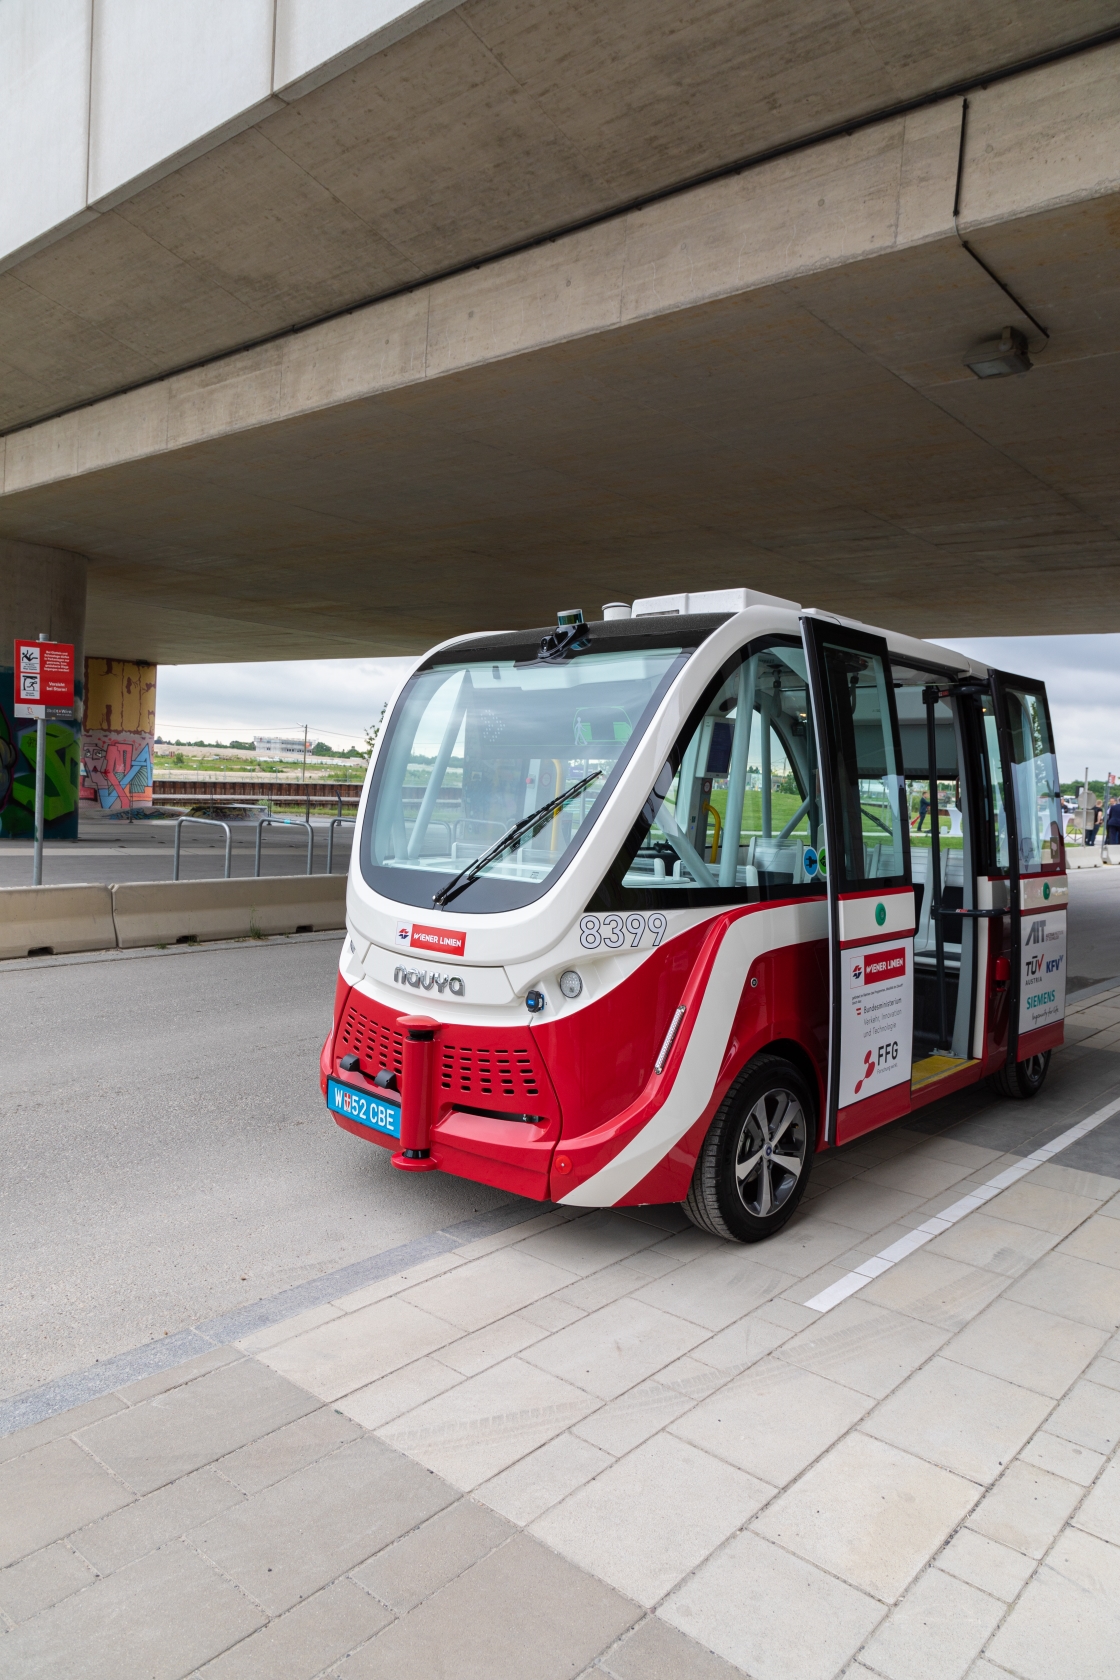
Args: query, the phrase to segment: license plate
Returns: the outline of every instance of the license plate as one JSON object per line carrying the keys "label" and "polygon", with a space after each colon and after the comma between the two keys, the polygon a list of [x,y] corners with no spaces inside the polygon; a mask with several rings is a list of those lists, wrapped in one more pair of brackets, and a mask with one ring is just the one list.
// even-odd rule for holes
{"label": "license plate", "polygon": [[400,1103],[383,1100],[342,1084],[332,1078],[328,1080],[327,1102],[330,1111],[385,1135],[400,1138]]}

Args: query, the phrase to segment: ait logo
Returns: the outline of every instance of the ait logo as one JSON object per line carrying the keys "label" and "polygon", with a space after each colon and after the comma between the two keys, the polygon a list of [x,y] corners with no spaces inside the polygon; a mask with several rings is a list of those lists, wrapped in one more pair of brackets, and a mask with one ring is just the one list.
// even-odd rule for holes
{"label": "ait logo", "polygon": [[863,1086],[871,1077],[875,1071],[875,1062],[873,1057],[870,1052],[865,1052],[865,1067],[863,1075],[856,1083],[854,1089],[854,1094],[858,1095]]}

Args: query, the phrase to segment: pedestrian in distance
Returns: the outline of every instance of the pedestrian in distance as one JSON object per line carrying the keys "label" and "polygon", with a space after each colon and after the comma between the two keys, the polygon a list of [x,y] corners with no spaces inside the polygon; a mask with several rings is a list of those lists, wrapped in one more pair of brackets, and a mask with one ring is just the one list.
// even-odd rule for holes
{"label": "pedestrian in distance", "polygon": [[[1110,851],[1114,848],[1120,848],[1120,799],[1114,796],[1110,800],[1105,821],[1105,844]],[[1114,858],[1110,857],[1106,861],[1112,862]]]}
{"label": "pedestrian in distance", "polygon": [[1085,841],[1086,847],[1095,847],[1096,837],[1101,824],[1102,808],[1100,800],[1095,798],[1088,811],[1088,826]]}

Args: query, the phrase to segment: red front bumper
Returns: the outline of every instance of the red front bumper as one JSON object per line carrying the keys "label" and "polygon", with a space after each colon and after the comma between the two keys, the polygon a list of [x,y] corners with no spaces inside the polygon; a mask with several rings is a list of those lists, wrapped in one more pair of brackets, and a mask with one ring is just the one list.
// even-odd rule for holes
{"label": "red front bumper", "polygon": [[[430,1058],[430,1157],[433,1164],[446,1172],[538,1200],[548,1199],[550,1169],[560,1133],[560,1108],[552,1082],[528,1026],[489,1028],[443,1023],[439,1029]],[[324,1095],[328,1076],[372,1091],[374,1078],[383,1068],[396,1074],[403,1106],[411,1100],[404,1077],[406,1035],[400,1023],[407,1012],[380,1005],[339,978],[333,1029],[322,1051],[320,1070]],[[362,1138],[395,1149],[396,1141],[335,1113],[336,1124]],[[359,1071],[344,1072],[337,1066],[341,1056],[357,1055]]]}

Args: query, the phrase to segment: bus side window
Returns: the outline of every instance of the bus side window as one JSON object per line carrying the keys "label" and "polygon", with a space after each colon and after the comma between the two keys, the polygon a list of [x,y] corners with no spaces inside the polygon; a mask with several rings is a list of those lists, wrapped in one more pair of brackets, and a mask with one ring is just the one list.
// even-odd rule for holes
{"label": "bus side window", "polygon": [[906,864],[901,766],[896,762],[888,693],[890,676],[880,656],[824,642],[823,657],[826,672],[824,725],[828,738],[823,750],[829,754],[835,786],[842,853],[840,879],[849,889],[872,883],[905,882]]}
{"label": "bus side window", "polygon": [[816,858],[821,826],[816,759],[803,653],[799,646],[775,645],[725,668],[696,710],[653,789],[636,827],[603,888],[622,893],[642,889],[668,895],[696,889],[722,893],[727,900],[783,897],[793,890],[825,891]]}

